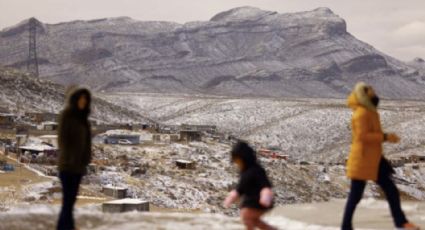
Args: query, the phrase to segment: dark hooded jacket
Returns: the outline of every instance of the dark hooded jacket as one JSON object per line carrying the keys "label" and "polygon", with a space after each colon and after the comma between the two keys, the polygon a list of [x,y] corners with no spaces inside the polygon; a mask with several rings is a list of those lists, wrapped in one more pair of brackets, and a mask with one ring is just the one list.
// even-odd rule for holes
{"label": "dark hooded jacket", "polygon": [[[86,172],[86,168],[91,160],[91,128],[88,119],[90,112],[91,93],[86,89],[78,89],[71,90],[68,94],[66,108],[61,112],[59,120],[58,138],[59,150],[60,154],[58,163],[59,171],[72,173],[83,174]],[[78,110],[78,100],[83,95],[85,95],[87,99],[87,105],[85,110]]]}
{"label": "dark hooded jacket", "polygon": [[259,203],[260,199],[260,193],[263,188],[272,188],[272,185],[263,167],[258,163],[255,152],[247,143],[243,142],[239,142],[233,147],[232,152],[232,162],[237,158],[241,159],[244,165],[244,168],[241,172],[239,182],[237,186],[236,190],[242,199],[241,206],[243,208],[251,208],[263,210],[267,210],[273,207],[264,207]]}

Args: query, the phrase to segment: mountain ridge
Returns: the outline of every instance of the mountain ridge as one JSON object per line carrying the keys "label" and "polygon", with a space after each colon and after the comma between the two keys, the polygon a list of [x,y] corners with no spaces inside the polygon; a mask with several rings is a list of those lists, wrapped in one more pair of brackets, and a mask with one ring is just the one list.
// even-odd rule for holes
{"label": "mountain ridge", "polygon": [[[99,91],[120,92],[206,94],[230,96],[307,97],[322,97],[343,98],[357,81],[366,81],[376,86],[377,90],[385,97],[393,99],[424,99],[425,74],[417,66],[402,62],[379,51],[367,44],[357,39],[348,32],[346,21],[327,8],[320,8],[310,11],[283,14],[252,7],[238,7],[215,15],[208,21],[197,21],[181,24],[170,22],[139,21],[126,17],[99,19],[84,21],[80,20],[55,24],[40,24],[41,32],[38,39],[39,57],[41,61],[40,71],[46,79],[65,85],[84,83]],[[26,31],[15,29],[26,24],[22,23],[0,32],[0,64],[23,68],[26,58],[25,53]]]}

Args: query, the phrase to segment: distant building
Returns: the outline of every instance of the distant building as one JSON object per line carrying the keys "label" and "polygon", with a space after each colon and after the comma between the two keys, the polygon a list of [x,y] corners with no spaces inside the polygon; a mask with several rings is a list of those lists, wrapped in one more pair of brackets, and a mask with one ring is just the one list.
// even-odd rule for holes
{"label": "distant building", "polygon": [[102,208],[103,212],[110,213],[119,213],[135,211],[142,212],[149,212],[150,208],[149,207],[149,202],[141,200],[135,199],[130,199],[126,198],[128,199],[124,199],[106,202],[102,204]]}
{"label": "distant building", "polygon": [[159,134],[160,133],[169,134],[178,133],[178,132],[180,128],[180,126],[176,125],[160,125],[158,129]]}
{"label": "distant building", "polygon": [[58,150],[57,148],[48,145],[42,144],[38,145],[36,145],[20,146],[19,149],[21,154],[25,154],[27,152],[30,154],[34,155],[38,155],[42,153],[46,156],[57,156]]}
{"label": "distant building", "polygon": [[55,113],[43,112],[27,112],[26,114],[25,112],[25,117],[26,117],[31,121],[38,124],[44,122],[49,121],[53,122],[57,122],[58,120],[59,115]]}
{"label": "distant building", "polygon": [[42,122],[38,127],[39,130],[48,131],[54,131],[58,129],[58,123],[56,122],[46,121],[48,122]]}
{"label": "distant building", "polygon": [[26,124],[17,124],[15,128],[16,128],[16,134],[28,135],[31,129],[32,130],[36,130],[37,128],[38,127]]}
{"label": "distant building", "polygon": [[0,128],[13,128],[15,125],[15,121],[16,117],[15,115],[7,114],[0,114]]}
{"label": "distant building", "polygon": [[202,133],[199,131],[185,130],[181,130],[180,133],[180,141],[185,141],[189,142],[196,141],[201,141],[202,139]]}
{"label": "distant building", "polygon": [[150,128],[149,124],[145,123],[141,123],[143,124],[133,124],[132,126],[132,130],[146,130]]}
{"label": "distant building", "polygon": [[216,133],[217,129],[217,127],[213,125],[197,125],[182,124],[181,123],[180,130],[193,131],[205,132],[212,133]]}
{"label": "distant building", "polygon": [[58,149],[50,146],[48,145],[41,144],[39,145],[20,146],[19,149],[18,157],[21,163],[33,163],[42,164],[55,165],[57,161],[58,153]]}
{"label": "distant building", "polygon": [[39,138],[43,141],[42,142],[56,148],[58,148],[58,136],[56,135],[45,135],[37,137]]}
{"label": "distant building", "polygon": [[425,154],[412,154],[411,153],[410,158],[413,164],[414,163],[421,163],[425,162]]}
{"label": "distant building", "polygon": [[128,189],[127,188],[119,187],[108,186],[104,186],[102,189],[102,191],[105,195],[119,199],[122,199],[126,197]]}
{"label": "distant building", "polygon": [[181,169],[195,169],[195,162],[191,161],[183,160],[176,160],[176,162],[175,162],[177,167]]}
{"label": "distant building", "polygon": [[405,165],[406,161],[405,159],[397,157],[391,157],[388,159],[392,166],[395,167],[401,167]]}
{"label": "distant building", "polygon": [[180,138],[179,135],[175,134],[170,134],[169,136],[170,142],[178,142]]}
{"label": "distant building", "polygon": [[98,134],[107,132],[113,130],[131,130],[132,128],[132,126],[128,124],[96,124],[92,123],[92,129],[93,133]]}
{"label": "distant building", "polygon": [[0,106],[0,113],[2,114],[6,114],[10,113],[9,109],[6,107]]}

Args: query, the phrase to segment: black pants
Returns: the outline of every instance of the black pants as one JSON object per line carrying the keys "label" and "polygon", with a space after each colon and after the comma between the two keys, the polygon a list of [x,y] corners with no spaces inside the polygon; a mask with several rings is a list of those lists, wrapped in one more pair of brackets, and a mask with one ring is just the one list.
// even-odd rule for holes
{"label": "black pants", "polygon": [[62,207],[59,218],[57,226],[57,230],[74,230],[75,226],[73,216],[73,210],[76,199],[78,192],[82,176],[81,174],[77,174],[66,172],[60,172],[59,177],[61,181],[62,185],[63,193],[63,200]]}
{"label": "black pants", "polygon": [[[401,208],[399,193],[397,188],[391,178],[392,171],[391,167],[387,161],[383,159],[380,164],[378,178],[377,183],[382,189],[385,194],[390,207],[392,216],[396,227],[401,227],[408,222]],[[352,180],[351,188],[350,192],[346,206],[343,219],[342,230],[352,230],[352,219],[357,205],[360,201],[363,195],[364,190],[366,185],[366,181],[358,180]]]}

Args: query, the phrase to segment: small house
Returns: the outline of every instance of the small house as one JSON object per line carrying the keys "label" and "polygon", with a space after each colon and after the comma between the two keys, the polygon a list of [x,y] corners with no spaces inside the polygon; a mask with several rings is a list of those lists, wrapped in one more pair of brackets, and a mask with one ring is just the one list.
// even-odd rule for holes
{"label": "small house", "polygon": [[39,145],[20,146],[19,149],[20,162],[25,163],[34,162],[32,163],[45,164],[52,165],[56,164],[58,155],[58,149],[48,145],[41,144]]}
{"label": "small house", "polygon": [[38,128],[35,126],[30,125],[26,124],[17,124],[15,128],[16,130],[16,134],[28,135],[31,132],[29,131],[35,130]]}
{"label": "small house", "polygon": [[404,166],[405,162],[406,164],[406,159],[405,157],[395,156],[390,156],[388,159],[388,160],[394,168],[395,167],[400,167]]}
{"label": "small house", "polygon": [[132,126],[132,130],[147,130],[149,128],[149,124],[145,123],[140,123],[142,124],[133,124]]}
{"label": "small house", "polygon": [[178,142],[180,138],[179,135],[174,134],[170,134],[169,136],[170,142]]}
{"label": "small house", "polygon": [[9,114],[0,114],[0,128],[10,128],[14,127],[15,123],[16,116]]}
{"label": "small house", "polygon": [[175,125],[160,125],[158,129],[159,134],[160,133],[167,134],[178,133],[178,131],[180,128],[179,126]]}
{"label": "small house", "polygon": [[42,143],[49,145],[53,147],[58,148],[58,136],[56,135],[44,135],[39,137],[42,141]]}
{"label": "small house", "polygon": [[97,134],[106,133],[111,131],[120,130],[124,130],[128,131],[132,129],[132,126],[129,124],[98,124],[92,123],[92,129],[93,133]]}
{"label": "small house", "polygon": [[425,162],[425,154],[412,154],[411,153],[410,158],[413,163],[420,163]]}
{"label": "small house", "polygon": [[108,186],[104,186],[102,189],[103,194],[105,194],[105,195],[119,199],[122,199],[126,197],[128,189],[126,188],[120,187]]}
{"label": "small house", "polygon": [[153,141],[156,142],[161,142],[161,135],[159,134],[153,134],[152,137]]}
{"label": "small house", "polygon": [[176,160],[176,162],[175,162],[177,167],[181,169],[195,169],[195,162],[186,160]]}
{"label": "small house", "polygon": [[23,154],[28,153],[32,155],[36,155],[43,154],[43,155],[48,157],[52,156],[53,157],[57,157],[58,149],[48,145],[42,144],[40,145],[36,145],[20,146],[19,149],[21,154]]}
{"label": "small house", "polygon": [[24,114],[29,120],[35,123],[40,123],[48,121],[53,122],[57,122],[58,120],[59,115],[55,113],[43,112],[28,112]]}
{"label": "small house", "polygon": [[186,130],[181,130],[180,133],[180,141],[192,142],[193,141],[201,141],[202,139],[202,133],[198,131]]}
{"label": "small house", "polygon": [[196,125],[182,124],[180,127],[181,130],[189,130],[202,132],[215,133],[216,133],[217,129],[217,127],[212,125]]}
{"label": "small house", "polygon": [[137,199],[120,199],[122,200],[117,200],[103,203],[102,206],[103,212],[110,213],[119,213],[135,211],[142,212],[149,212],[149,202]]}
{"label": "small house", "polygon": [[58,129],[58,123],[56,122],[46,121],[48,122],[42,122],[38,127],[39,130],[48,131],[54,131]]}

